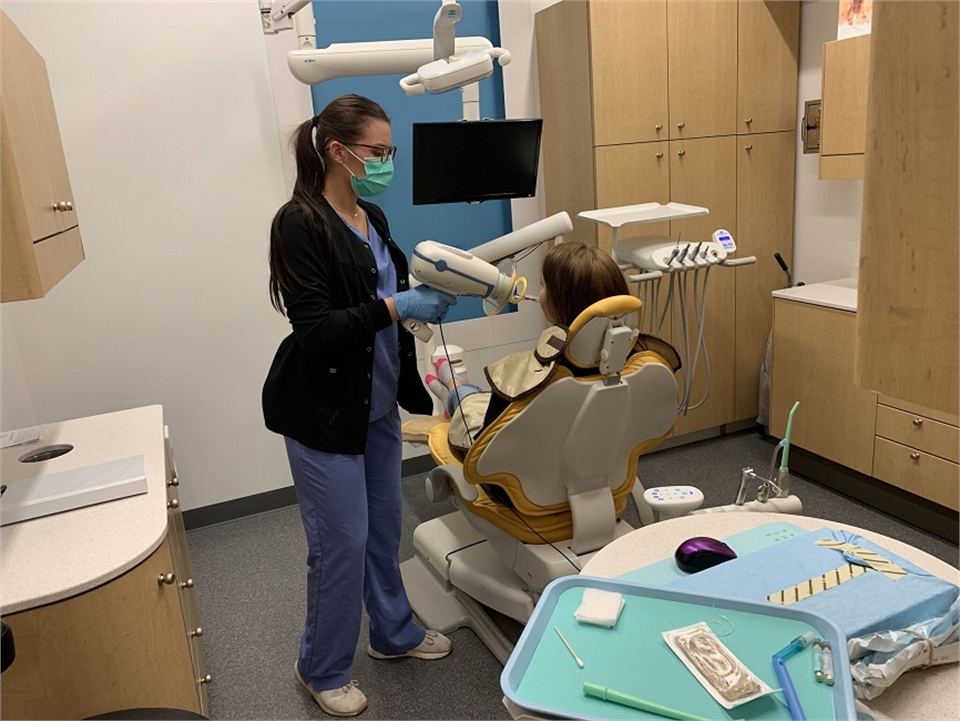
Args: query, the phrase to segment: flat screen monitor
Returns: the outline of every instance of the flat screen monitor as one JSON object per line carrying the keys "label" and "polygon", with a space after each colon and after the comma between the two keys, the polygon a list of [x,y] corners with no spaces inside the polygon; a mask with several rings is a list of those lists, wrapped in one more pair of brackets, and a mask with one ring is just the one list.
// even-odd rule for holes
{"label": "flat screen monitor", "polygon": [[542,119],[497,120],[413,123],[413,204],[417,205],[531,197],[535,196],[542,125]]}

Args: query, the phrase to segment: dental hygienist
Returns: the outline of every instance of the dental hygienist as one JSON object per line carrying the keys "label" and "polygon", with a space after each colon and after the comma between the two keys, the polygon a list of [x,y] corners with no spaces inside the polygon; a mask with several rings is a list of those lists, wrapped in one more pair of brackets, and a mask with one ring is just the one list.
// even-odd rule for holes
{"label": "dental hygienist", "polygon": [[368,654],[377,660],[405,656],[438,660],[451,652],[450,639],[416,624],[400,575],[398,555],[401,531],[401,427],[398,404],[412,413],[431,414],[433,404],[417,372],[414,338],[397,322],[408,318],[430,323],[440,321],[455,298],[425,286],[409,289],[407,259],[392,238],[382,209],[359,197],[377,195],[390,185],[395,154],[389,119],[381,106],[362,96],[346,95],[333,100],[319,115],[299,126],[295,136],[297,176],[291,200],[282,206],[271,224],[269,293],[274,307],[289,319],[293,332],[281,342],[263,387],[262,400],[266,428],[283,435],[308,544],[308,586],[306,622],[295,667],[296,677],[327,714],[353,716],[367,708],[367,698],[351,679],[352,662],[359,636],[362,603],[370,618]]}

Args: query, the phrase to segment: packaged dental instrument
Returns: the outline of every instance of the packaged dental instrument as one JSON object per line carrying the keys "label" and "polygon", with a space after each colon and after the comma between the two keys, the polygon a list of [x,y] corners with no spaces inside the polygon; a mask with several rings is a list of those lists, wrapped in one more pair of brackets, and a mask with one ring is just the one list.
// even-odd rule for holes
{"label": "packaged dental instrument", "polygon": [[625,604],[622,594],[589,587],[584,589],[583,597],[580,605],[573,614],[578,622],[592,624],[612,628],[616,623]]}
{"label": "packaged dental instrument", "polygon": [[951,607],[948,613],[901,630],[875,633],[848,640],[847,645],[855,695],[860,699],[870,700],[880,695],[907,671],[924,669],[930,666],[958,662],[960,658],[960,598]]}
{"label": "packaged dental instrument", "polygon": [[668,645],[714,699],[726,709],[731,709],[760,697],[774,693],[773,689],[761,680],[733,655],[704,621],[683,628],[662,632],[663,636]]}

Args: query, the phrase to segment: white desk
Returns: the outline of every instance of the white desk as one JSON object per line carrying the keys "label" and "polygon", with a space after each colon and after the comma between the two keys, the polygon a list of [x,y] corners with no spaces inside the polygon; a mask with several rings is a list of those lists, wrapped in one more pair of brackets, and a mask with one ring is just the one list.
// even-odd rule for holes
{"label": "white desk", "polygon": [[[814,530],[824,527],[843,528],[879,544],[896,554],[937,576],[960,585],[960,571],[922,551],[880,534],[850,525],[801,516],[744,512],[688,516],[643,527],[614,541],[596,554],[583,568],[582,574],[600,577],[614,577],[672,556],[678,545],[687,538],[706,535],[721,539],[757,526],[773,522],[788,523]],[[960,667],[954,663],[905,674],[880,696],[868,702],[858,702],[858,706],[878,719],[942,720],[947,719],[960,719]]]}

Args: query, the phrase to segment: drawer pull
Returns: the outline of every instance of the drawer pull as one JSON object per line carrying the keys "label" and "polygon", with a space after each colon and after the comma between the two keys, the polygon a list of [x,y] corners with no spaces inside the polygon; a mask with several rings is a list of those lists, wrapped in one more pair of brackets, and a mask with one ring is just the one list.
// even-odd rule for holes
{"label": "drawer pull", "polygon": [[189,578],[185,581],[180,583],[180,587],[183,589],[190,589],[194,587],[194,582],[192,578]]}
{"label": "drawer pull", "polygon": [[910,454],[911,461],[912,460],[917,461],[921,458],[920,453],[916,452]]}
{"label": "drawer pull", "polygon": [[915,418],[912,422],[914,426],[918,427],[922,426],[923,422],[923,419],[919,418]]}
{"label": "drawer pull", "polygon": [[179,481],[178,477],[174,476],[172,480],[170,480],[167,484],[168,487],[178,487],[179,485]]}
{"label": "drawer pull", "polygon": [[198,637],[198,638],[203,636],[203,631],[202,627],[197,627],[196,629],[190,632],[190,636],[193,637]]}
{"label": "drawer pull", "polygon": [[176,577],[175,573],[171,572],[172,573],[162,574],[162,573],[158,575],[158,585],[171,585],[176,582]]}
{"label": "drawer pull", "polygon": [[173,499],[167,503],[167,508],[170,509],[175,509],[179,508],[179,503],[178,499],[175,498]]}
{"label": "drawer pull", "polygon": [[210,684],[212,681],[212,676],[208,673],[198,679],[198,683],[201,684]]}

